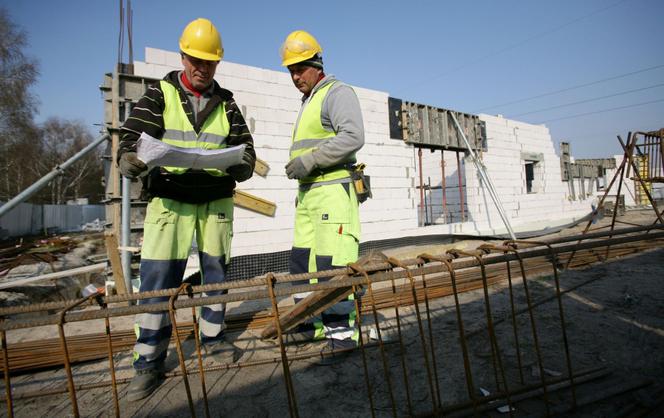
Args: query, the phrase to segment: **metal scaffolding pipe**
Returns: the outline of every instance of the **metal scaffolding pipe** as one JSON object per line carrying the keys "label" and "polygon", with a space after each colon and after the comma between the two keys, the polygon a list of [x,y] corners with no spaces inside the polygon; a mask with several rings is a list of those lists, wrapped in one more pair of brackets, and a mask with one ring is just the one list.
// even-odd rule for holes
{"label": "metal scaffolding pipe", "polygon": [[131,198],[130,194],[131,186],[131,181],[129,178],[122,176],[122,198],[121,219],[122,223],[121,230],[121,245],[123,248],[121,252],[121,264],[126,287],[128,293],[132,293],[132,287],[131,280],[132,276],[131,265],[131,251],[127,248],[130,247],[131,231]]}
{"label": "metal scaffolding pipe", "polygon": [[460,216],[461,222],[465,221],[464,194],[461,168],[461,164],[460,160],[459,151],[456,151],[457,170],[458,184],[460,204]]}
{"label": "metal scaffolding pipe", "polygon": [[73,156],[63,163],[57,166],[50,172],[6,203],[0,207],[0,217],[3,216],[16,206],[29,198],[56,177],[64,173],[65,168],[66,169],[95,148],[105,140],[109,139],[109,134],[103,134],[98,138]]}
{"label": "metal scaffolding pipe", "polygon": [[418,165],[419,183],[420,199],[419,214],[419,218],[418,225],[422,226],[426,226],[424,211],[426,210],[425,205],[425,201],[423,180],[423,176],[422,172],[423,168],[422,157],[422,148],[418,148]]}
{"label": "metal scaffolding pipe", "polygon": [[467,146],[472,159],[479,173],[481,178],[487,186],[487,187],[502,220],[510,236],[515,241],[516,237],[509,221],[509,220],[499,199],[492,183],[486,172],[486,170],[482,163],[477,157],[471,145],[465,135],[453,113],[449,112],[459,133]]}
{"label": "metal scaffolding pipe", "polygon": [[[122,196],[121,219],[121,245],[123,248],[121,252],[121,264],[125,282],[125,287],[128,293],[132,293],[133,291],[131,280],[132,279],[131,262],[132,252],[128,249],[131,244],[131,181],[128,177],[122,176]],[[129,103],[125,103],[124,110],[124,120],[126,121],[130,115],[130,108]]]}
{"label": "metal scaffolding pipe", "polygon": [[442,178],[441,182],[442,198],[442,213],[445,223],[449,222],[448,212],[447,210],[446,189],[445,166],[444,154],[444,150],[441,150],[441,170]]}

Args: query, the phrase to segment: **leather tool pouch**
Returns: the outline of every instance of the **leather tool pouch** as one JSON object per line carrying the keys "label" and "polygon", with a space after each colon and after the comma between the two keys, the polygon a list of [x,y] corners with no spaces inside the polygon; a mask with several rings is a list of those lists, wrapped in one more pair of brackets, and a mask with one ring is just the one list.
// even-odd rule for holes
{"label": "leather tool pouch", "polygon": [[364,174],[364,169],[366,165],[361,163],[351,167],[351,177],[356,193],[357,198],[359,203],[364,203],[367,199],[372,197],[370,185],[370,176]]}

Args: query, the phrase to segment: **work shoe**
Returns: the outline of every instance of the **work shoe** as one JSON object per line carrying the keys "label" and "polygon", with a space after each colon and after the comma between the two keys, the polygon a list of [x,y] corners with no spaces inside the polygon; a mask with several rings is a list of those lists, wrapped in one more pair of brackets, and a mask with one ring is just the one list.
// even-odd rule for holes
{"label": "work shoe", "polygon": [[224,340],[215,342],[202,345],[206,352],[206,356],[211,357],[215,362],[224,364],[236,362],[238,358],[238,353],[234,345]]}
{"label": "work shoe", "polygon": [[137,370],[127,389],[127,393],[126,398],[130,401],[137,401],[145,398],[151,394],[161,383],[164,377],[162,368],[150,368],[152,369]]}
{"label": "work shoe", "polygon": [[[350,356],[351,349],[357,348],[357,343],[350,339],[342,340],[328,339],[326,345],[321,349],[320,353],[321,359],[315,364],[321,366],[328,366],[340,363]],[[338,350],[349,350],[347,351],[336,351]]]}

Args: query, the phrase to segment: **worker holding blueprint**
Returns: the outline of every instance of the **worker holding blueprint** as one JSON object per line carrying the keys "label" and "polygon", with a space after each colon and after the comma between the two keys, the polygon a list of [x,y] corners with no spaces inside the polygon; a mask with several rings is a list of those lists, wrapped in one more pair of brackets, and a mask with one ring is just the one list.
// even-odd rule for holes
{"label": "worker holding blueprint", "polygon": [[[226,280],[229,263],[233,222],[233,193],[237,182],[245,181],[252,176],[256,158],[251,135],[231,91],[221,87],[213,78],[223,54],[221,38],[215,26],[208,19],[195,19],[185,28],[179,42],[183,70],[171,72],[149,88],[133,109],[121,129],[121,141],[117,157],[121,173],[130,178],[141,177],[143,184],[143,198],[149,201],[146,211],[140,270],[140,292],[179,287],[182,280],[194,234],[197,242],[203,284],[221,283]],[[163,380],[164,366],[172,328],[167,312],[138,314],[136,318],[137,341],[134,347],[133,364],[136,373],[128,389],[128,399],[133,401],[148,397]],[[236,349],[226,338],[224,331],[225,304],[202,306],[199,317],[200,338],[208,357],[217,362],[228,363],[236,360]],[[163,302],[167,298],[142,299],[141,303]],[[222,290],[202,294],[206,296],[220,295]]]}

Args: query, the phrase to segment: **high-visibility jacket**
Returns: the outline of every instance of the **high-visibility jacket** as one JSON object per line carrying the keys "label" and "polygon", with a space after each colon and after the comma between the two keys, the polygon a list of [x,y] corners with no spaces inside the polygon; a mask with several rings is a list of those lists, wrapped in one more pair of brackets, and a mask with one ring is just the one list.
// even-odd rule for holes
{"label": "high-visibility jacket", "polygon": [[[321,121],[322,106],[325,98],[329,90],[337,81],[333,81],[314,92],[313,95],[304,106],[293,130],[292,143],[290,150],[290,158],[291,160],[304,154],[309,153],[320,146],[327,141],[333,141],[336,134],[334,131],[326,130]],[[350,177],[348,163],[339,165],[312,172],[311,175],[299,180],[300,184],[327,182],[343,179]],[[354,156],[350,156],[349,161],[354,159]]]}
{"label": "high-visibility jacket", "polygon": [[[230,124],[226,115],[225,103],[223,102],[207,117],[199,133],[196,133],[182,106],[178,91],[173,84],[163,80],[159,82],[164,96],[165,107],[163,114],[165,132],[161,140],[165,143],[182,148],[198,148],[211,150],[227,148],[227,140],[230,130]],[[177,167],[162,167],[172,174],[181,174],[187,171],[187,168]],[[210,174],[216,176],[226,176],[226,172],[216,169],[205,169]]]}

